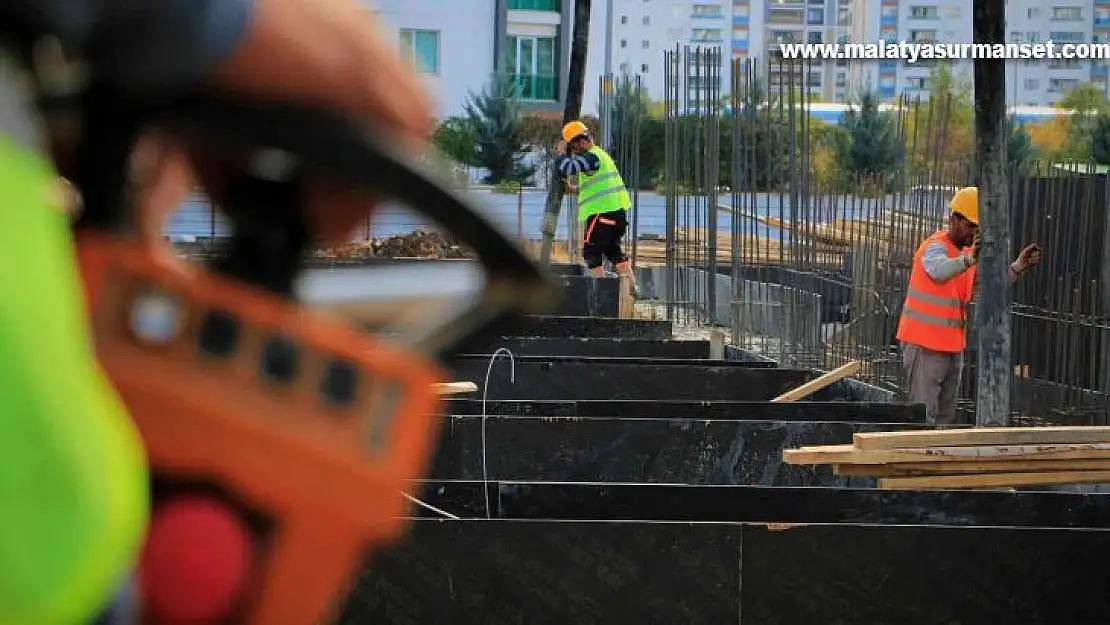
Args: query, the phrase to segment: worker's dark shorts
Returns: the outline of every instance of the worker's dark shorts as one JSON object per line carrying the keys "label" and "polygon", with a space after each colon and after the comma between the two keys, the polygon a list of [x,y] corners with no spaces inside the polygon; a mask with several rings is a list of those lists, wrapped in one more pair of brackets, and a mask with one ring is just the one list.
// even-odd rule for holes
{"label": "worker's dark shorts", "polygon": [[629,259],[623,254],[620,244],[628,226],[626,210],[619,210],[590,216],[586,221],[583,236],[583,257],[588,268],[595,268],[601,266],[604,259],[615,265],[625,262]]}

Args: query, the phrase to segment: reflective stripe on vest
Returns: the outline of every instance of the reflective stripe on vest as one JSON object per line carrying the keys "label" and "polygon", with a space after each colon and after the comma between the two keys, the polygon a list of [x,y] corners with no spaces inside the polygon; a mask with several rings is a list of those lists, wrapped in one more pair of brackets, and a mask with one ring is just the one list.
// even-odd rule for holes
{"label": "reflective stripe on vest", "polygon": [[962,351],[966,346],[966,334],[967,304],[970,300],[975,273],[974,266],[944,283],[939,283],[930,278],[924,269],[923,260],[925,250],[935,243],[943,243],[949,257],[959,256],[960,252],[942,230],[927,238],[915,253],[909,284],[897,334],[898,340],[935,351],[952,353]]}
{"label": "reflective stripe on vest", "polygon": [[612,158],[599,147],[595,146],[588,151],[600,160],[600,169],[592,174],[580,174],[578,188],[578,219],[584,221],[596,214],[628,209],[631,205],[630,196]]}

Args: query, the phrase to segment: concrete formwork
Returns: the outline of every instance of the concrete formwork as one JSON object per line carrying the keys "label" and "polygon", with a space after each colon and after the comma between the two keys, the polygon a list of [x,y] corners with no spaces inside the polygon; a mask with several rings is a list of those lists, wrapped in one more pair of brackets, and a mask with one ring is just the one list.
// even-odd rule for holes
{"label": "concrete formwork", "polygon": [[[841,622],[900,625],[1003,622],[1035,625],[1106,622],[1110,609],[1095,571],[1110,528],[1110,498],[1059,492],[916,492],[876,490],[870,480],[847,481],[823,468],[786,466],[780,461],[784,447],[849,442],[853,432],[923,427],[922,407],[896,404],[879,389],[847,380],[823,391],[824,402],[768,403],[768,399],[817,375],[807,369],[787,369],[737,349],[725,350],[730,362],[677,359],[669,323],[551,316],[505,329],[504,338],[448,361],[455,378],[477,382],[479,393],[445,401],[441,441],[428,479],[412,483],[410,492],[429,507],[412,506],[414,525],[404,539],[374,557],[344,609],[341,623],[715,623],[739,621],[749,625],[806,625]],[[527,356],[491,360],[495,350],[512,345],[528,350]],[[636,356],[620,353],[620,345],[636,345]],[[549,345],[558,355],[540,353]]]}

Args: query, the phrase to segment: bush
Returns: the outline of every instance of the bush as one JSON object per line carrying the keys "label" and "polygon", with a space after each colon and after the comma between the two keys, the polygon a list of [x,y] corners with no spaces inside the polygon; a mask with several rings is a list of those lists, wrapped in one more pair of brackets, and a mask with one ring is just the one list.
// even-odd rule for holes
{"label": "bush", "polygon": [[522,185],[519,181],[511,180],[502,180],[494,185],[492,192],[500,194],[514,195],[520,193],[522,189]]}

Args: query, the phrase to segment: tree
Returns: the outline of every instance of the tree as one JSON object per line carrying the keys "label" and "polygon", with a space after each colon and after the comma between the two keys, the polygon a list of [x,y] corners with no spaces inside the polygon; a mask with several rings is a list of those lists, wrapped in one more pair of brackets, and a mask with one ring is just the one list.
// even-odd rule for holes
{"label": "tree", "polygon": [[440,153],[461,165],[468,166],[479,166],[475,146],[476,148],[477,135],[469,117],[454,116],[446,118],[436,127],[433,138],[433,144]]}
{"label": "tree", "polygon": [[469,125],[474,132],[475,164],[489,171],[484,181],[489,184],[496,184],[504,181],[527,182],[535,172],[535,168],[522,163],[525,145],[521,112],[516,86],[505,76],[495,75],[481,94],[470,94],[464,105]]}
{"label": "tree", "polygon": [[1009,127],[1007,145],[1008,168],[1012,178],[1028,175],[1037,157],[1037,149],[1033,142],[1032,137],[1024,125],[1016,120],[1011,116],[1007,121]]}
{"label": "tree", "polygon": [[1090,139],[1091,156],[1094,161],[1101,165],[1105,165],[1110,164],[1110,114],[1106,113],[1102,113],[1095,117],[1091,130]]}
{"label": "tree", "polygon": [[955,75],[947,64],[941,63],[932,70],[927,80],[928,98],[926,102],[913,106],[907,113],[905,139],[913,153],[912,168],[918,172],[930,172],[937,165],[946,170],[964,170],[970,167],[974,160],[975,143],[974,126],[974,107],[971,85],[962,77]]}
{"label": "tree", "polygon": [[1090,83],[1080,83],[1062,98],[1056,107],[1071,112],[1067,119],[1069,148],[1066,155],[1072,159],[1083,160],[1092,157],[1093,146],[1092,141],[1097,117],[1110,111],[1110,104],[1102,90]]}
{"label": "tree", "polygon": [[[570,60],[568,68],[568,83],[565,95],[564,124],[569,123],[580,116],[583,96],[588,48],[590,17],[592,5],[591,0],[575,0]],[[557,174],[553,171],[550,181],[542,226],[542,238],[540,262],[545,265],[549,264],[557,225],[565,191],[563,185],[558,183]]]}
{"label": "tree", "polygon": [[855,177],[877,180],[898,170],[902,163],[903,151],[897,123],[893,114],[881,111],[879,97],[873,92],[864,92],[856,105],[851,105],[843,116],[841,125],[846,132],[839,135],[838,157],[843,165]]}

